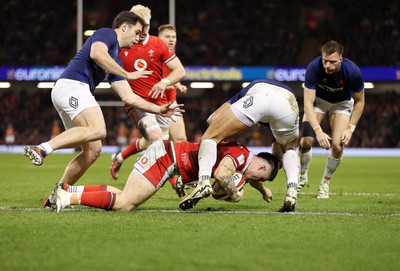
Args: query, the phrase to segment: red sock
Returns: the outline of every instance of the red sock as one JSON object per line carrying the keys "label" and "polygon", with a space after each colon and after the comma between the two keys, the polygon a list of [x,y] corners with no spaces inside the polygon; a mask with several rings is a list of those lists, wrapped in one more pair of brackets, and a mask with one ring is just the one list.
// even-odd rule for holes
{"label": "red sock", "polygon": [[121,152],[122,158],[125,159],[141,151],[140,149],[139,151],[139,144],[140,138],[133,140],[127,147],[126,149]]}
{"label": "red sock", "polygon": [[178,178],[179,177],[175,175],[173,178],[169,179],[169,181],[171,184],[173,189],[175,189],[176,183]]}
{"label": "red sock", "polygon": [[107,185],[85,185],[84,188],[83,192],[88,192],[103,191],[107,191]]}
{"label": "red sock", "polygon": [[115,203],[116,198],[116,194],[106,191],[98,191],[94,192],[86,192],[82,193],[81,200],[81,204],[87,206],[110,210],[112,209]]}

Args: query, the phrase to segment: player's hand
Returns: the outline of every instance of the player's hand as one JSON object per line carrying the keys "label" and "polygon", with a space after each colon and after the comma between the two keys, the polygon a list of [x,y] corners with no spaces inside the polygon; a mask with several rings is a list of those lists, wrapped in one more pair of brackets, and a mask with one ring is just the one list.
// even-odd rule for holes
{"label": "player's hand", "polygon": [[163,97],[165,90],[165,89],[169,86],[164,83],[160,81],[161,82],[156,83],[149,92],[149,97],[150,95],[153,99],[157,99],[157,97]]}
{"label": "player's hand", "polygon": [[347,146],[349,143],[351,139],[353,132],[352,133],[351,129],[348,129],[344,131],[341,137],[341,142],[345,145]]}
{"label": "player's hand", "polygon": [[320,131],[316,133],[316,137],[319,144],[322,148],[327,150],[331,147],[330,140],[331,142],[331,137],[322,131]]}
{"label": "player's hand", "polygon": [[187,88],[186,86],[179,83],[176,85],[176,86],[179,91],[183,94],[186,94],[187,92]]}
{"label": "player's hand", "polygon": [[237,203],[242,200],[244,193],[244,189],[241,189],[243,190],[237,192],[236,197],[235,195],[234,199],[231,197],[229,197],[223,200],[231,203]]}
{"label": "player's hand", "polygon": [[130,80],[134,80],[140,78],[147,78],[148,76],[149,75],[153,73],[153,71],[134,71],[136,72],[132,72],[128,73],[128,75],[127,79]]}
{"label": "player's hand", "polygon": [[273,197],[272,192],[271,190],[265,187],[264,188],[263,199],[269,203],[270,203]]}
{"label": "player's hand", "polygon": [[163,104],[165,105],[161,105],[160,113],[159,113],[161,116],[168,117],[173,121],[176,121],[170,117],[175,116],[182,116],[185,111],[186,110],[181,109],[181,107],[184,107],[184,104]]}

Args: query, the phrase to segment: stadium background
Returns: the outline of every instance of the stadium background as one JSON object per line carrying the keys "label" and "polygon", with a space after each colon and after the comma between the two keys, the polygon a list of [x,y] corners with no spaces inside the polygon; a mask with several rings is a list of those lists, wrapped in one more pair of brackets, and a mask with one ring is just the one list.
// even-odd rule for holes
{"label": "stadium background", "polygon": [[[243,1],[175,0],[175,19],[178,35],[177,54],[185,66],[198,67],[302,67],[319,54],[319,46],[332,38],[346,46],[344,56],[352,60],[361,67],[383,67],[398,70],[392,80],[373,82],[375,87],[366,91],[366,104],[363,116],[353,137],[350,147],[377,148],[400,148],[399,92],[400,68],[400,52],[399,23],[400,3],[394,0],[376,1],[369,0],[361,1],[291,1],[287,0],[249,1],[244,5]],[[44,0],[37,1],[19,0],[3,1],[2,10],[0,45],[1,67],[65,66],[77,51],[77,1],[63,0],[56,1]],[[37,89],[37,81],[21,81],[9,80],[11,87],[7,89],[0,89],[0,144],[3,144],[7,126],[10,122],[14,127],[17,145],[36,144],[49,139],[54,123],[62,128],[59,118],[50,101],[50,89]],[[206,119],[216,108],[242,87],[243,80],[214,81],[214,89],[189,89],[188,95],[178,95],[178,100],[186,105],[185,121],[189,140],[197,141],[206,127]],[[137,1],[107,0],[101,1],[83,0],[83,30],[110,27],[113,19],[118,12],[129,9],[133,4],[144,4],[152,9],[151,34],[156,35],[158,26],[169,22],[169,1],[149,0]],[[119,125],[125,124],[135,137],[139,135],[121,106],[102,106],[108,130],[104,145],[115,145]],[[256,127],[241,135],[237,139],[249,146],[269,146],[273,140],[269,130]],[[95,92],[98,101],[105,105],[115,104],[119,98],[109,89],[100,89]],[[302,107],[302,93],[301,82],[288,82],[298,97],[300,107]],[[325,121],[322,128],[329,129]],[[182,82],[189,86],[190,80]]]}

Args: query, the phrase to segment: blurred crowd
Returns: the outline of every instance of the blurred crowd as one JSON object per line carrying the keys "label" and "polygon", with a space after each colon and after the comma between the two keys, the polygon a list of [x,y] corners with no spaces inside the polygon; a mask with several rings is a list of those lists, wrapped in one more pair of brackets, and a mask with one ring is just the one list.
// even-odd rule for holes
{"label": "blurred crowd", "polygon": [[[179,42],[177,52],[184,65],[253,66],[265,66],[306,65],[300,61],[300,53],[309,55],[309,60],[319,54],[319,47],[307,48],[309,39],[317,39],[320,45],[334,38],[345,46],[345,56],[362,66],[376,65],[389,66],[400,65],[400,42],[399,31],[400,1],[394,0],[377,1],[371,0],[358,1],[332,0],[319,1],[315,0],[298,1],[288,0],[219,1],[209,0],[195,0],[187,1],[177,0],[175,16]],[[66,65],[76,51],[76,1],[67,0],[51,1],[12,0],[3,3],[2,8],[0,53],[3,65]],[[151,34],[156,34],[158,26],[169,22],[168,0],[159,1],[151,0],[134,1],[116,0],[84,0],[83,5],[83,21],[84,29],[97,29],[101,27],[111,27],[112,21],[117,13],[139,3],[150,7],[152,11]]]}
{"label": "blurred crowd", "polygon": [[[320,53],[318,48],[305,48],[310,40],[316,40],[318,45],[334,38],[345,46],[344,56],[361,66],[400,66],[400,39],[399,34],[400,1],[394,0],[377,1],[369,0],[348,2],[344,0],[306,0],[302,1],[284,0],[222,1],[206,0],[176,1],[176,23],[178,34],[177,54],[185,66],[289,66],[304,65]],[[51,1],[12,0],[3,2],[2,9],[0,44],[0,58],[3,66],[45,65],[67,65],[76,50],[77,10],[76,1],[67,0]],[[6,135],[14,134],[15,144],[35,144],[45,141],[63,130],[63,126],[51,102],[49,90],[37,91],[28,90],[16,93],[12,91],[0,92],[0,144],[4,144]],[[400,127],[399,110],[400,98],[393,90],[386,93],[372,96],[367,93],[365,110],[351,143],[351,147],[400,147],[399,135]],[[159,25],[169,22],[168,0],[147,0],[137,1],[113,0],[83,0],[83,29],[97,29],[101,27],[110,27],[117,12],[130,9],[132,5],[140,3],[152,8],[151,33],[155,35]],[[179,101],[185,103],[185,117],[188,139],[197,142],[206,127],[207,117],[221,104],[240,88],[204,94],[201,98],[182,96]],[[117,145],[117,136],[125,131],[127,138],[139,137],[136,127],[130,121],[122,107],[102,107],[108,130],[104,145]],[[269,130],[256,127],[235,138],[248,145],[257,146],[271,145],[272,137]],[[115,95],[102,94],[97,100],[118,100]],[[307,52],[306,63],[302,63],[301,56]],[[303,101],[299,100],[300,108]]]}
{"label": "blurred crowd", "polygon": [[[15,145],[33,145],[45,141],[63,131],[63,126],[57,113],[51,103],[50,90],[44,91],[15,93],[11,91],[0,93],[0,119],[5,120],[0,123],[0,144],[4,144],[9,124],[14,128]],[[379,148],[400,148],[400,95],[393,91],[388,90],[385,94],[367,94],[364,113],[353,136],[350,147]],[[184,116],[188,136],[188,140],[198,142],[207,125],[206,121],[209,115],[236,92],[237,88],[224,91],[214,91],[212,95],[204,94],[199,97],[179,97],[179,101],[185,104],[186,111]],[[139,136],[139,132],[126,113],[122,106],[114,106],[112,107],[102,107],[103,114],[107,125],[107,136],[103,143],[105,145],[118,145],[118,136],[125,136],[127,142]],[[248,146],[271,146],[273,138],[269,128],[255,127],[233,138]],[[97,96],[98,101],[117,101],[118,97],[111,93]],[[329,126],[326,119],[321,126],[325,131],[329,131]],[[125,135],[121,134],[122,127],[126,127]],[[299,105],[302,109],[302,100],[299,98]]]}

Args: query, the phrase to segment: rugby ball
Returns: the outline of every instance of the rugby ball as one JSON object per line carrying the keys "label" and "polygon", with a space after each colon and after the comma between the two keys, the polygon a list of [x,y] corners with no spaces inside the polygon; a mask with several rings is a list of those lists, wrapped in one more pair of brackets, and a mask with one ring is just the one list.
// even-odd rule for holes
{"label": "rugby ball", "polygon": [[[229,198],[225,191],[222,187],[218,185],[216,181],[214,181],[212,185],[213,190],[212,195],[213,198],[217,200],[225,200]],[[243,188],[245,184],[245,178],[243,174],[239,172],[235,172],[233,176],[236,187],[239,190],[237,191],[241,191]]]}

